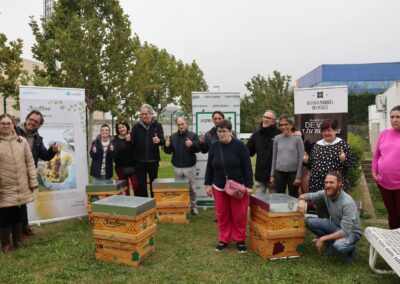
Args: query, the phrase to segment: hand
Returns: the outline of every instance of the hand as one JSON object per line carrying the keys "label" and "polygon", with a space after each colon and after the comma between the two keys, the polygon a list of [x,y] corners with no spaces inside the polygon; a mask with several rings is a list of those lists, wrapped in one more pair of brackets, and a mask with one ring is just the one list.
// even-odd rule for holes
{"label": "hand", "polygon": [[304,200],[299,200],[297,206],[297,211],[302,214],[305,214],[307,210],[307,202]]}
{"label": "hand", "polygon": [[185,143],[186,147],[190,148],[193,144],[193,142],[188,138],[187,137]]}
{"label": "hand", "polygon": [[129,131],[128,132],[125,138],[127,142],[128,141],[131,141],[131,135]]}
{"label": "hand", "polygon": [[110,143],[110,148],[109,146],[110,150],[110,151],[114,151],[114,144],[112,143]]}
{"label": "hand", "polygon": [[301,131],[297,130],[295,131],[294,131],[293,135],[296,136],[301,136],[302,135]]}
{"label": "hand", "polygon": [[309,160],[309,155],[305,152],[304,151],[303,159],[303,163],[308,164]]}
{"label": "hand", "polygon": [[95,145],[93,144],[92,148],[92,152],[95,153],[97,152],[97,149]]}
{"label": "hand", "polygon": [[247,195],[251,195],[253,193],[253,189],[251,188],[247,188],[246,186],[247,194]]}
{"label": "hand", "polygon": [[314,239],[313,242],[315,242],[315,246],[316,246],[318,252],[321,252],[319,253],[323,252],[324,248],[324,241],[322,237],[321,237],[317,239]]}
{"label": "hand", "polygon": [[205,141],[205,138],[203,133],[200,133],[199,140],[199,141],[202,145]]}
{"label": "hand", "polygon": [[346,156],[344,152],[342,148],[339,155],[339,159],[342,163],[344,160],[345,162]]}
{"label": "hand", "polygon": [[301,185],[301,179],[296,178],[294,181],[293,185],[298,187],[299,186]]}
{"label": "hand", "polygon": [[153,144],[159,144],[160,142],[160,140],[158,136],[157,137],[157,133],[156,132],[153,138],[152,137]]}
{"label": "hand", "polygon": [[270,178],[270,184],[273,188],[275,185],[275,178],[276,177],[272,176]]}
{"label": "hand", "polygon": [[57,143],[53,143],[51,146],[53,153],[58,153],[59,151],[58,145],[55,144]]}
{"label": "hand", "polygon": [[372,176],[375,181],[376,183],[378,179],[378,174],[373,172],[372,171]]}
{"label": "hand", "polygon": [[165,144],[166,147],[169,147],[170,145],[170,138],[168,137],[166,137]]}
{"label": "hand", "polygon": [[212,195],[212,186],[211,185],[207,185],[206,184],[205,189],[207,196],[212,197],[213,193]]}

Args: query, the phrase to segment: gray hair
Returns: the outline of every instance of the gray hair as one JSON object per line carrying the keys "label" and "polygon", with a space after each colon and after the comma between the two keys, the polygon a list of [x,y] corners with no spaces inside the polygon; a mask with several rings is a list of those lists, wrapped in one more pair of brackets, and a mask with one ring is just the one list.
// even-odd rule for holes
{"label": "gray hair", "polygon": [[272,110],[267,110],[263,113],[269,112],[273,114],[273,119],[276,120],[276,113]]}
{"label": "gray hair", "polygon": [[146,108],[150,114],[154,115],[155,112],[152,106],[148,104],[144,104],[140,107],[140,111],[144,108]]}
{"label": "gray hair", "polygon": [[178,116],[175,120],[175,125],[177,123],[179,119],[180,119],[184,120],[187,125],[187,121],[185,117],[181,116],[179,118]]}

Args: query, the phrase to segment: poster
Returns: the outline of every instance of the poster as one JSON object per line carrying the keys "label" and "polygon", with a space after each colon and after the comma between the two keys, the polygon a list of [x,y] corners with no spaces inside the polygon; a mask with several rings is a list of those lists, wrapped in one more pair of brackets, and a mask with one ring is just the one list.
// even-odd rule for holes
{"label": "poster", "polygon": [[296,122],[296,126],[301,129],[305,136],[304,140],[306,148],[309,147],[322,138],[320,131],[321,123],[326,119],[332,119],[338,122],[337,136],[347,141],[347,123],[348,101],[348,93],[347,86],[334,86],[332,87],[300,88],[294,90],[294,99]]}
{"label": "poster", "polygon": [[85,186],[88,182],[88,174],[86,148],[86,136],[85,95],[83,89],[20,86],[20,98],[21,122],[25,121],[26,115],[33,110],[39,110],[44,118],[44,124],[39,128],[39,133],[43,138],[44,145],[48,148],[55,143],[58,147],[59,151],[51,161],[39,161],[37,169],[38,173],[39,189],[34,192],[34,202],[28,205],[28,214],[30,223],[37,223],[61,220],[87,215]]}
{"label": "poster", "polygon": [[[238,136],[240,133],[240,92],[193,92],[192,95],[193,133],[194,131],[199,137],[202,132],[204,134],[214,126],[212,119],[212,113],[217,110],[218,110],[224,113],[226,119],[231,121],[233,129]],[[204,180],[208,154],[197,153],[196,174],[196,192],[199,206],[215,206],[212,198],[207,197],[204,187]]]}

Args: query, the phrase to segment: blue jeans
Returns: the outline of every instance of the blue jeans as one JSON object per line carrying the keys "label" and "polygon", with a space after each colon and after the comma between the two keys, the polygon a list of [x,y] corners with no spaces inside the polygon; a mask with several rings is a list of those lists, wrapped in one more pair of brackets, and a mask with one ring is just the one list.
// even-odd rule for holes
{"label": "blue jeans", "polygon": [[[315,234],[319,237],[331,234],[342,229],[335,225],[333,221],[329,219],[313,218],[307,218],[305,221],[306,228]],[[355,247],[356,242],[360,239],[360,235],[352,233],[350,233],[348,237],[335,240],[332,242],[330,242],[335,250],[341,253],[347,253],[353,251]]]}

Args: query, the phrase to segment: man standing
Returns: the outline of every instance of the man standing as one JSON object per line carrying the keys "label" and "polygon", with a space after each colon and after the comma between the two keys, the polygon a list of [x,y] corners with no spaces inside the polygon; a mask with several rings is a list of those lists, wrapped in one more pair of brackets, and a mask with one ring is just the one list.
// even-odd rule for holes
{"label": "man standing", "polygon": [[317,249],[321,253],[324,249],[324,244],[326,244],[325,255],[331,255],[336,251],[344,254],[343,262],[349,263],[355,258],[355,244],[360,239],[362,234],[358,211],[355,203],[351,196],[342,190],[342,178],[340,173],[336,172],[330,172],[325,176],[324,189],[317,192],[303,194],[299,197],[298,210],[301,214],[306,212],[307,202],[317,202],[315,201],[325,202],[330,218],[307,218],[305,221],[306,228],[318,236],[314,241]]}
{"label": "man standing", "polygon": [[267,110],[264,114],[260,127],[257,131],[253,133],[247,143],[248,148],[251,156],[257,155],[255,171],[255,185],[257,193],[265,193],[268,186],[270,194],[276,190],[269,184],[272,161],[273,151],[273,140],[275,136],[276,136],[282,133],[277,127],[275,122],[276,120],[276,116],[275,112],[271,110]]}
{"label": "man standing", "polygon": [[150,191],[151,197],[154,197],[152,187],[152,182],[157,178],[160,156],[159,146],[161,146],[165,143],[162,125],[158,123],[154,116],[154,109],[149,104],[143,104],[140,109],[140,120],[132,127],[131,138],[130,138],[134,145],[135,149],[136,171],[138,179],[138,191],[137,189],[138,196],[148,197],[147,186],[147,175],[149,175],[150,183]]}
{"label": "man standing", "polygon": [[224,120],[225,118],[224,114],[220,111],[214,111],[212,114],[212,118],[214,125],[210,130],[205,133],[205,135],[201,134],[199,138],[200,146],[201,153],[205,154],[208,153],[211,144],[218,140],[218,134],[217,136],[216,126]]}
{"label": "man standing", "polygon": [[187,129],[187,123],[184,117],[179,117],[176,121],[178,131],[171,135],[170,139],[166,139],[164,149],[165,153],[170,154],[172,153],[172,159],[171,161],[174,167],[174,174],[176,179],[188,178],[189,186],[191,206],[191,213],[196,216],[199,212],[197,206],[195,187],[195,175],[196,153],[201,152],[197,135]]}
{"label": "man standing", "polygon": [[[18,135],[23,136],[27,141],[31,149],[35,164],[36,168],[38,164],[38,159],[48,161],[52,159],[58,151],[58,147],[55,143],[51,145],[48,150],[44,145],[43,138],[38,134],[38,129],[43,125],[44,121],[43,116],[40,111],[34,110],[27,115],[24,123],[21,122],[16,128]],[[33,232],[29,226],[27,208],[23,213],[22,220],[23,218],[23,236],[32,236]]]}

